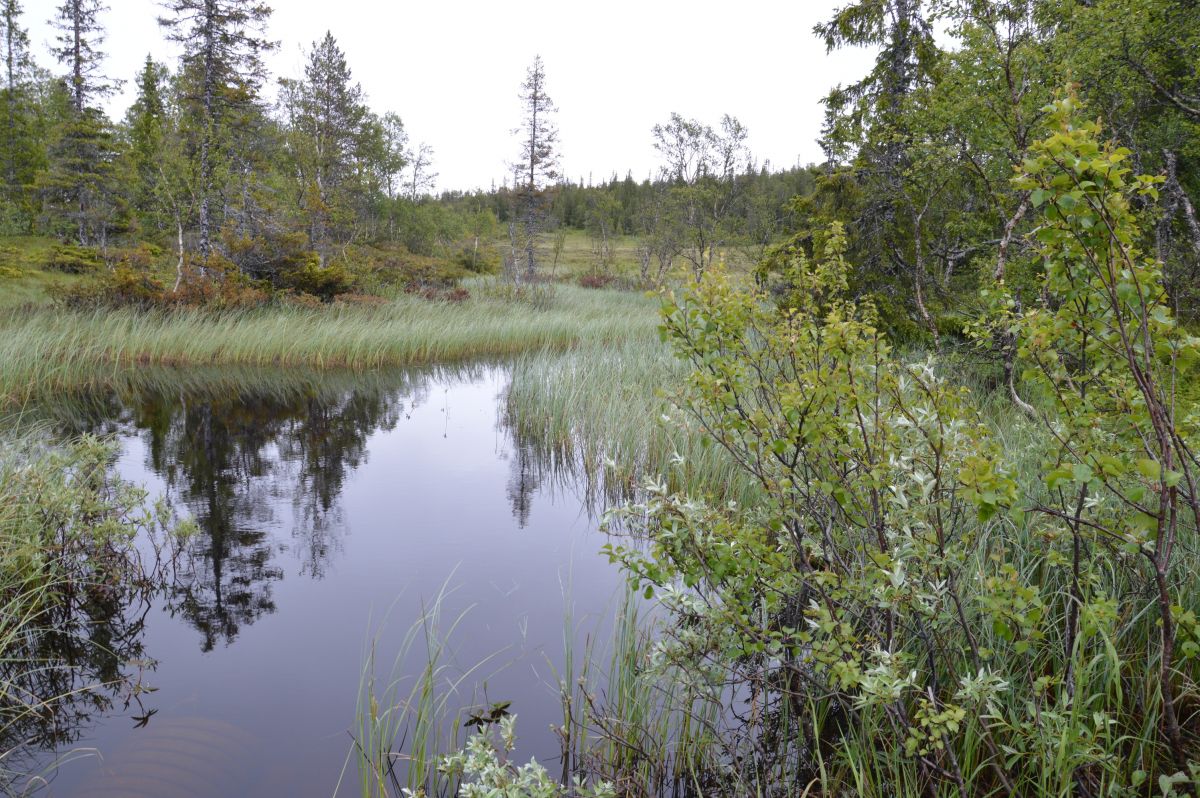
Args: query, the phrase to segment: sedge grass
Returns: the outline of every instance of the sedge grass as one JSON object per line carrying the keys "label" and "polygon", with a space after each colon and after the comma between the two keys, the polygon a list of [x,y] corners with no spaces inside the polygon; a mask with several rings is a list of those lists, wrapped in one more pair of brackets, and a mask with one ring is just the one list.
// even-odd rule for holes
{"label": "sedge grass", "polygon": [[453,795],[456,786],[438,769],[443,758],[461,746],[462,713],[472,702],[479,673],[503,652],[498,651],[463,669],[455,668],[453,650],[457,629],[471,612],[471,605],[454,615],[448,614],[447,599],[453,594],[449,579],[407,630],[387,670],[380,670],[378,654],[382,643],[383,626],[369,641],[360,678],[353,743],[334,794],[339,795],[343,783],[348,783],[348,771],[352,759],[356,765],[358,794],[366,798],[385,798],[392,795]]}
{"label": "sedge grass", "polygon": [[728,453],[714,445],[674,409],[670,396],[682,385],[687,370],[659,340],[635,337],[606,347],[582,347],[562,352],[537,352],[516,359],[505,407],[506,419],[521,440],[537,447],[541,462],[584,481],[589,498],[615,503],[631,498],[640,480],[649,474],[663,475],[672,487],[695,495],[708,494],[745,503],[754,501],[758,489],[741,473]]}
{"label": "sedge grass", "polygon": [[42,393],[107,386],[125,370],[153,365],[184,367],[211,366],[340,368],[357,370],[501,357],[532,350],[568,348],[590,343],[611,343],[652,337],[657,323],[655,300],[637,294],[557,286],[547,301],[534,305],[481,291],[461,303],[433,302],[403,295],[381,305],[313,307],[278,306],[244,311],[185,310],[150,312],[127,310],[70,311],[58,308],[21,309],[0,313],[0,403],[18,404]]}

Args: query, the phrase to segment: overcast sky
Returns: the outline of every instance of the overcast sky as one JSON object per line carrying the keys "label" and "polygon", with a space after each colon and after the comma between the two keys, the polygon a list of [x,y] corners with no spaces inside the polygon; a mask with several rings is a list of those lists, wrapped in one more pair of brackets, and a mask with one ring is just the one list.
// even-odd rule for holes
{"label": "overcast sky", "polygon": [[[281,45],[267,60],[273,77],[299,74],[305,49],[329,29],[340,43],[375,112],[394,111],[401,115],[413,141],[426,141],[434,147],[439,189],[484,187],[502,181],[519,148],[511,130],[520,123],[519,88],[529,64],[539,52],[546,65],[548,91],[558,106],[562,171],[573,179],[598,180],[630,170],[639,180],[658,168],[649,129],[674,111],[715,125],[725,112],[737,116],[748,129],[751,151],[776,167],[819,161],[820,99],[832,85],[857,79],[868,69],[873,53],[861,50],[828,54],[810,30],[846,0],[742,0],[732,3],[701,0],[508,1],[276,0],[268,34]],[[164,41],[155,20],[160,11],[156,0],[108,0],[107,73],[127,81],[122,93],[111,101],[110,113],[119,118],[133,99],[132,81],[147,53],[174,66],[179,50]],[[46,48],[53,35],[47,23],[57,0],[25,0],[25,17],[40,65],[53,67]]]}

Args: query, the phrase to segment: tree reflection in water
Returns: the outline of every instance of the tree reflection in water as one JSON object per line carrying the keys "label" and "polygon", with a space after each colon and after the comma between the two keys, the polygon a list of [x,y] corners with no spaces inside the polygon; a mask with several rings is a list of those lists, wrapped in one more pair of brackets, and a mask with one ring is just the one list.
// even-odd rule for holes
{"label": "tree reflection in water", "polygon": [[[320,580],[340,547],[345,530],[340,501],[346,478],[367,459],[367,441],[374,432],[394,428],[406,408],[424,400],[430,373],[407,374],[376,380],[357,378],[350,384],[333,379],[267,379],[260,371],[244,383],[224,370],[217,379],[181,384],[175,375],[146,373],[120,391],[60,401],[41,409],[68,439],[83,433],[138,435],[145,442],[146,466],[163,480],[167,505],[194,522],[195,532],[183,541],[140,534],[135,545],[112,551],[90,549],[76,553],[90,573],[106,562],[112,565],[105,580],[70,591],[38,621],[37,632],[20,639],[22,650],[6,649],[0,657],[0,673],[21,701],[0,725],[0,793],[7,779],[18,785],[51,760],[86,735],[95,720],[113,712],[128,712],[137,724],[148,723],[155,711],[142,678],[156,666],[144,643],[145,621],[153,605],[161,606],[199,631],[204,652],[233,641],[242,628],[276,609],[271,589],[284,575],[276,554],[289,547],[299,559],[301,575]],[[280,543],[275,533],[277,508],[292,504],[291,546]]]}
{"label": "tree reflection in water", "polygon": [[[347,530],[340,500],[347,477],[367,459],[367,440],[374,433],[393,429],[408,409],[426,401],[433,381],[479,378],[490,366],[464,365],[458,367],[369,374],[337,374],[296,371],[147,369],[131,375],[115,390],[55,407],[57,422],[69,432],[139,434],[145,441],[148,468],[164,480],[169,501],[194,518],[201,532],[187,552],[188,564],[166,598],[166,605],[200,631],[204,651],[234,641],[243,627],[276,610],[272,587],[285,576],[278,556],[283,547],[273,530],[290,521],[290,550],[299,559],[299,574],[320,580],[341,547]],[[590,510],[630,498],[627,484],[606,484],[597,469],[587,467],[572,441],[549,441],[540,429],[520,429],[513,423],[502,398],[496,425],[511,439],[510,470],[507,493],[513,516],[523,528],[528,524],[534,497],[541,490],[581,492]],[[275,517],[290,504],[291,518]]]}
{"label": "tree reflection in water", "polygon": [[[85,596],[52,621],[56,631],[39,642],[38,657],[62,665],[45,669],[28,688],[31,696],[78,690],[71,702],[60,705],[53,717],[30,718],[31,727],[12,731],[41,748],[55,748],[72,743],[93,715],[132,708],[138,717],[148,719],[152,710],[141,706],[141,671],[152,667],[153,652],[144,651],[142,628],[150,605],[160,605],[199,631],[204,652],[233,642],[244,628],[276,610],[274,588],[284,577],[284,549],[297,558],[299,575],[321,580],[343,546],[347,530],[341,501],[348,477],[367,460],[371,435],[394,429],[412,408],[426,401],[433,380],[479,379],[490,367],[468,367],[381,375],[265,374],[261,371],[177,372],[146,370],[115,391],[47,406],[47,412],[67,435],[83,432],[112,433],[142,438],[146,468],[162,479],[167,501],[179,515],[192,517],[198,530],[152,584],[144,581],[117,594]],[[507,490],[513,515],[522,527],[527,524],[538,491],[572,484],[576,458],[512,427],[505,412],[498,413],[497,426],[509,439],[510,475]],[[105,684],[101,691],[79,690],[84,684]]]}
{"label": "tree reflection in water", "polygon": [[[155,708],[143,692],[142,675],[155,665],[142,640],[149,608],[162,608],[198,632],[203,653],[233,643],[254,621],[276,611],[276,594],[284,572],[321,581],[342,551],[348,530],[342,502],[349,477],[367,461],[369,440],[378,432],[394,430],[414,407],[426,402],[433,384],[461,378],[479,383],[494,367],[468,366],[447,370],[339,376],[328,374],[143,370],[124,378],[129,381],[94,396],[62,399],[43,409],[64,433],[98,432],[140,439],[144,468],[159,478],[166,502],[178,515],[192,518],[197,529],[153,583],[142,581],[121,594],[86,596],[51,621],[56,631],[40,640],[37,656],[52,664],[29,688],[30,696],[75,691],[71,701],[13,731],[36,748],[59,750],[86,735],[91,720],[114,714],[131,715],[134,722],[148,721]],[[520,431],[513,423],[502,394],[497,410],[496,429],[504,441],[498,454],[510,462],[506,492],[517,526],[527,527],[535,501],[563,490],[582,495],[589,510],[599,509],[609,498],[595,469],[580,468],[580,448],[534,430]],[[101,690],[81,689],[99,683]]]}
{"label": "tree reflection in water", "polygon": [[282,547],[271,532],[283,520],[275,516],[280,504],[289,499],[293,509],[291,537],[301,574],[320,580],[346,534],[340,500],[346,477],[367,459],[367,440],[376,431],[393,429],[407,405],[424,400],[429,375],[405,375],[395,381],[351,385],[276,382],[266,380],[229,390],[221,383],[206,390],[175,391],[142,389],[126,404],[126,424],[144,432],[150,468],[164,480],[169,499],[189,512],[202,532],[187,552],[190,561],[189,578],[174,585],[166,600],[169,611],[180,614],[201,633],[203,651],[234,641],[242,627],[275,610],[272,585],[285,576],[276,556]]}
{"label": "tree reflection in water", "polygon": [[[145,651],[144,630],[153,599],[177,576],[181,543],[172,515],[160,506],[146,513],[139,490],[109,475],[112,450],[91,439],[60,447],[47,445],[44,453],[32,455],[33,464],[9,474],[8,497],[22,511],[35,511],[33,540],[40,543],[36,553],[9,550],[11,563],[21,563],[19,572],[8,574],[0,593],[4,616],[0,620],[0,635],[5,643],[0,659],[0,792],[24,794],[46,767],[46,751],[52,763],[87,731],[94,719],[119,707],[144,724],[155,711],[143,704],[145,674],[156,666]],[[15,538],[4,541],[8,545],[31,539]]]}

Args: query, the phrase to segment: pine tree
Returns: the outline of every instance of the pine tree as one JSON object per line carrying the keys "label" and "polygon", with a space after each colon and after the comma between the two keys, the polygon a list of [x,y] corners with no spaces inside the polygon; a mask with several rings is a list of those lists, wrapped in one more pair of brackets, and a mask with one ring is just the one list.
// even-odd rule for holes
{"label": "pine tree", "polygon": [[158,21],[168,32],[168,39],[183,44],[183,72],[192,79],[187,98],[198,138],[199,251],[203,260],[212,254],[212,202],[218,187],[219,162],[228,160],[226,149],[227,126],[235,112],[254,102],[264,76],[261,55],[276,45],[264,37],[263,31],[271,12],[270,7],[254,0],[166,0],[163,5],[169,14]]}
{"label": "pine tree", "polygon": [[539,54],[528,69],[520,94],[524,114],[522,126],[514,131],[522,137],[519,160],[513,164],[514,176],[514,197],[517,204],[515,218],[518,224],[509,226],[514,251],[518,249],[517,238],[521,239],[526,276],[531,277],[536,273],[536,247],[545,219],[545,210],[548,200],[546,187],[558,178],[558,130],[552,118],[557,109],[547,92],[544,64]]}

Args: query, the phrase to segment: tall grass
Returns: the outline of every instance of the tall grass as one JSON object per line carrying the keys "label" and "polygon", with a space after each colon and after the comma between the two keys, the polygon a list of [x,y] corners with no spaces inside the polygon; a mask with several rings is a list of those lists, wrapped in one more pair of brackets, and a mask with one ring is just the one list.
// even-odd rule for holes
{"label": "tall grass", "polygon": [[591,637],[579,657],[571,635],[567,634],[563,673],[559,680],[564,722],[559,731],[563,745],[563,783],[570,783],[576,777],[612,783],[621,796],[662,796],[686,794],[718,766],[718,741],[716,733],[724,715],[719,693],[682,679],[677,671],[653,665],[658,630],[647,603],[628,591],[615,616],[611,639],[602,647]]}
{"label": "tall grass", "polygon": [[109,385],[124,370],[151,365],[182,366],[269,366],[362,369],[456,361],[473,358],[508,356],[535,349],[563,349],[583,344],[648,339],[653,335],[657,320],[655,300],[636,294],[559,286],[538,305],[481,292],[461,303],[433,302],[403,295],[381,305],[314,308],[284,306],[236,312],[189,311],[147,312],[128,310],[69,311],[53,307],[0,312],[0,403],[20,403],[39,393]]}
{"label": "tall grass", "polygon": [[454,785],[438,769],[443,757],[459,748],[463,711],[473,703],[479,673],[499,655],[499,651],[461,670],[454,665],[453,648],[458,627],[470,613],[471,606],[454,615],[447,615],[446,600],[452,593],[448,581],[408,629],[388,667],[383,671],[378,660],[382,629],[369,641],[359,685],[354,741],[334,794],[341,794],[342,783],[347,783],[351,760],[355,763],[358,793],[365,798],[382,798],[393,795],[453,795]]}
{"label": "tall grass", "polygon": [[[611,623],[611,635],[580,634],[569,609],[565,612],[562,658],[550,661],[562,708],[562,724],[555,728],[561,743],[562,783],[609,781],[623,797],[685,795],[718,766],[716,732],[725,713],[718,694],[678,678],[677,673],[652,667],[657,627],[644,616],[649,605],[627,590]],[[481,671],[491,665],[500,651],[460,671],[452,664],[455,633],[471,608],[453,616],[446,614],[446,600],[452,591],[444,588],[408,630],[391,665],[381,673],[378,658],[381,639],[376,634],[365,653],[356,714],[355,739],[335,795],[351,783],[350,764],[357,766],[356,791],[364,798],[417,795],[455,795],[460,787],[455,778],[438,770],[443,759],[463,747],[463,709],[474,702]]]}
{"label": "tall grass", "polygon": [[569,479],[582,479],[590,499],[612,503],[630,498],[646,475],[662,475],[675,488],[697,494],[709,494],[746,503],[754,501],[757,490],[723,449],[710,445],[702,434],[674,411],[670,397],[682,383],[687,371],[657,339],[638,338],[603,347],[582,347],[564,352],[541,352],[520,356],[515,362],[505,408],[506,418],[520,441],[537,448],[538,460]]}

